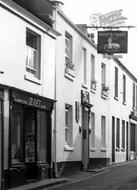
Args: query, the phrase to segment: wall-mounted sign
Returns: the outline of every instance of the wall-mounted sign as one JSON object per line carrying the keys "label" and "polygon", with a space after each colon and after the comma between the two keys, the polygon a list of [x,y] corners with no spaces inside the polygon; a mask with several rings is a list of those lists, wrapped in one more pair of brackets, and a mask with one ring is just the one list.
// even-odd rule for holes
{"label": "wall-mounted sign", "polygon": [[125,24],[125,20],[127,20],[127,18],[122,15],[122,11],[124,10],[121,9],[119,10],[114,11],[104,14],[99,13],[95,14],[92,14],[90,17],[90,25],[93,26],[104,26],[102,27],[109,26],[121,26]]}
{"label": "wall-mounted sign", "polygon": [[79,122],[80,114],[80,103],[76,101],[75,104],[75,117],[77,124]]}
{"label": "wall-mounted sign", "polygon": [[33,107],[46,110],[52,110],[53,106],[53,104],[49,98],[49,102],[48,99],[35,95],[31,94],[30,94],[23,92],[12,91],[12,101],[22,104]]}
{"label": "wall-mounted sign", "polygon": [[106,53],[110,54],[117,53],[127,53],[127,45],[128,41],[127,40],[128,36],[128,32],[126,31],[121,31],[117,30],[119,31],[99,31],[98,34],[98,53],[104,53],[102,54]]}
{"label": "wall-mounted sign", "polygon": [[87,91],[81,90],[81,104],[86,104],[84,103],[89,104],[89,92]]}

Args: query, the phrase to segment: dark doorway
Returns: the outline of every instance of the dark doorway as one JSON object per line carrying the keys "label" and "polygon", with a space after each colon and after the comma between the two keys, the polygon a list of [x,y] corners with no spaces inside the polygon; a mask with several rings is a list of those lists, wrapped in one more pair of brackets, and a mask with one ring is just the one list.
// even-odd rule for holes
{"label": "dark doorway", "polygon": [[135,153],[135,124],[131,123],[130,134],[130,151],[134,151]]}
{"label": "dark doorway", "polygon": [[26,178],[29,179],[35,179],[37,178],[37,174],[36,157],[36,113],[35,109],[27,109],[29,108],[25,109],[25,155],[26,171]]}
{"label": "dark doorway", "polygon": [[112,162],[115,162],[115,117],[112,117]]}

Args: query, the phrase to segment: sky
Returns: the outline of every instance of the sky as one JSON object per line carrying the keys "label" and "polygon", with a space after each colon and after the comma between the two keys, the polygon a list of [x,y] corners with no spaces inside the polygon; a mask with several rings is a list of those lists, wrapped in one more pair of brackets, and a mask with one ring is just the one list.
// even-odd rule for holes
{"label": "sky", "polygon": [[[126,54],[122,54],[123,58],[120,58],[120,60],[135,76],[137,79],[137,56],[136,58],[137,51],[137,18],[136,1],[134,0],[102,0],[72,0],[74,1],[66,0],[62,0],[60,1],[64,3],[63,7],[63,11],[68,18],[75,24],[85,24],[90,25],[90,16],[97,13],[105,14],[110,12],[113,11],[122,9],[122,16],[126,17],[127,18],[126,23],[127,21],[126,25],[131,26],[136,26],[135,28],[126,29],[124,30],[128,30],[128,53]],[[97,30],[96,32],[94,28],[95,33],[97,33]]]}

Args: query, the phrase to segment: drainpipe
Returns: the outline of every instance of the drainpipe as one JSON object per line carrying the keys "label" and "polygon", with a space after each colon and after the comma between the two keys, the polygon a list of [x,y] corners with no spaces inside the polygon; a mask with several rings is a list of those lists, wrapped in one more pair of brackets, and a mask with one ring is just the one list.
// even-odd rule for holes
{"label": "drainpipe", "polygon": [[[58,176],[57,160],[57,154],[56,156],[57,150],[57,131],[56,127],[57,129],[56,124],[57,121],[56,112],[57,107],[56,109],[56,104],[55,102],[54,113],[54,123],[53,138],[54,136],[53,141],[53,149],[54,153],[53,151],[54,161],[54,166],[53,164],[54,169],[53,167],[54,173],[54,177],[57,178]],[[56,41],[55,43],[55,78],[54,83],[55,81],[54,86],[54,97],[55,101],[57,99],[57,95],[56,88],[57,88],[56,81],[57,80],[56,77],[56,64],[57,62],[56,57],[57,59],[56,52]],[[54,9],[54,18],[55,22],[54,25],[55,23],[54,27],[56,30],[56,17],[57,11],[55,6],[53,7]]]}
{"label": "drainpipe", "polygon": [[[56,117],[57,111],[56,105],[55,103],[54,112],[54,128],[53,132],[54,136],[53,146],[54,154],[53,152],[54,158],[54,177],[57,178],[59,177],[58,171],[57,160],[57,125],[56,127],[57,119],[57,115]],[[50,0],[53,4],[54,11],[53,15],[54,13],[54,20],[55,20],[54,24],[54,28],[56,31],[56,27],[57,13],[57,9],[60,9],[61,11],[63,4],[61,1],[54,0]],[[57,100],[57,73],[56,75],[57,66],[56,68],[57,62],[56,49],[57,49],[55,45],[55,85],[54,83],[55,90],[54,95],[54,99]]]}

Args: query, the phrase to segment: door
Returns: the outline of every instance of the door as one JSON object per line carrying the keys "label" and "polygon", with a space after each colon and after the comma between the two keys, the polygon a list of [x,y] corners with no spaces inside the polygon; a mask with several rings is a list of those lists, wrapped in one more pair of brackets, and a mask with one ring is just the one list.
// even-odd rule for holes
{"label": "door", "polygon": [[116,118],[112,117],[112,162],[115,162],[115,119]]}
{"label": "door", "polygon": [[83,106],[83,122],[82,120],[83,126],[83,170],[87,170],[89,167],[89,108]]}
{"label": "door", "polygon": [[[4,156],[4,152],[3,147],[4,149],[3,145],[4,147],[4,141],[3,136],[4,138],[3,131],[3,100],[2,100],[4,95],[2,90],[1,92],[0,90],[0,189],[4,190],[4,178],[3,173],[4,167],[3,169],[4,165],[4,161],[3,156]],[[1,96],[2,93],[2,98]]]}
{"label": "door", "polygon": [[37,178],[37,174],[36,159],[36,111],[33,109],[28,109],[28,107],[25,111],[25,156],[26,172],[26,178],[29,179],[33,179]]}

